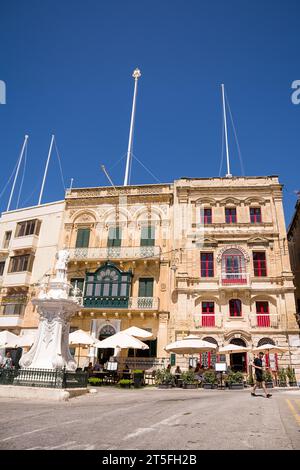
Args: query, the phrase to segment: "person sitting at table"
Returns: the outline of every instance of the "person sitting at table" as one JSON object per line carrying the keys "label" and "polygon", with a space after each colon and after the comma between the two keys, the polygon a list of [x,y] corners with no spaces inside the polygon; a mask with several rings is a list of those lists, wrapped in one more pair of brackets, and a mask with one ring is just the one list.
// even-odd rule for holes
{"label": "person sitting at table", "polygon": [[200,382],[204,381],[203,380],[203,374],[204,370],[200,364],[201,363],[197,363],[196,367],[194,373],[195,371],[195,376],[196,380],[198,380]]}
{"label": "person sitting at table", "polygon": [[99,362],[97,361],[94,366],[93,369],[95,371],[99,371],[103,370],[103,368]]}
{"label": "person sitting at table", "polygon": [[171,372],[171,364],[168,364],[167,368],[165,369],[169,372]]}
{"label": "person sitting at table", "polygon": [[123,370],[123,373],[122,378],[125,379],[130,379],[130,370],[128,365],[126,363],[125,366]]}
{"label": "person sitting at table", "polygon": [[88,366],[83,369],[85,370],[83,371],[88,372],[88,376],[91,376],[93,372],[93,367],[92,362],[89,362]]}
{"label": "person sitting at table", "polygon": [[176,375],[181,375],[182,373],[182,372],[179,366],[177,366],[174,373]]}

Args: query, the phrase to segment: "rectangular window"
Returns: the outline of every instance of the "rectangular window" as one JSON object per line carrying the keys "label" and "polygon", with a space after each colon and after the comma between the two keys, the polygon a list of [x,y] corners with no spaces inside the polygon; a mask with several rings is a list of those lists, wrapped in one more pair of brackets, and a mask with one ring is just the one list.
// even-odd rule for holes
{"label": "rectangular window", "polygon": [[155,226],[154,226],[148,225],[150,226],[145,226],[141,228],[141,246],[154,246],[155,244]]}
{"label": "rectangular window", "polygon": [[241,301],[238,299],[232,299],[229,302],[230,317],[240,317],[242,316],[242,312]]}
{"label": "rectangular window", "polygon": [[204,327],[208,327],[215,326],[215,319],[214,302],[202,302],[202,326]]}
{"label": "rectangular window", "polygon": [[29,220],[21,222],[20,221],[17,225],[15,237],[19,237],[31,235],[39,235],[40,226],[41,224],[39,220],[35,219],[31,220]]}
{"label": "rectangular window", "polygon": [[10,273],[17,272],[22,272],[26,271],[31,272],[33,263],[34,257],[33,255],[27,254],[28,255],[24,255],[11,257],[10,262],[9,271]]}
{"label": "rectangular window", "polygon": [[267,276],[266,261],[266,256],[265,252],[253,252],[253,260],[254,272],[254,276],[261,277],[263,277]]}
{"label": "rectangular window", "polygon": [[206,224],[212,224],[212,209],[210,208],[203,208],[205,209],[201,209],[201,223]]}
{"label": "rectangular window", "polygon": [[152,278],[140,278],[139,281],[139,288],[138,297],[153,297],[153,289],[154,279]]}
{"label": "rectangular window", "polygon": [[5,261],[1,261],[0,264],[0,276],[3,276],[4,269],[5,267]]}
{"label": "rectangular window", "polygon": [[107,246],[110,247],[119,247],[121,246],[122,234],[122,230],[120,226],[115,226],[117,227],[110,227],[109,229]]}
{"label": "rectangular window", "polygon": [[250,210],[250,218],[251,224],[261,223],[262,221],[261,213],[261,209],[260,207],[256,208],[251,207]]}
{"label": "rectangular window", "polygon": [[10,246],[9,245],[11,239],[12,231],[6,231],[4,235],[3,246],[4,249],[6,249]]}
{"label": "rectangular window", "polygon": [[213,253],[201,253],[201,277],[214,277],[214,266]]}
{"label": "rectangular window", "polygon": [[79,228],[77,232],[76,244],[76,248],[86,248],[89,246],[90,230],[89,228]]}
{"label": "rectangular window", "polygon": [[256,302],[257,323],[257,326],[262,327],[269,327],[270,325],[269,307],[268,302],[264,301],[259,301],[261,302]]}
{"label": "rectangular window", "polygon": [[23,314],[25,310],[25,304],[23,303],[9,303],[3,305],[3,315],[23,315]]}
{"label": "rectangular window", "polygon": [[237,222],[236,212],[236,208],[225,208],[225,219],[227,224],[232,224]]}

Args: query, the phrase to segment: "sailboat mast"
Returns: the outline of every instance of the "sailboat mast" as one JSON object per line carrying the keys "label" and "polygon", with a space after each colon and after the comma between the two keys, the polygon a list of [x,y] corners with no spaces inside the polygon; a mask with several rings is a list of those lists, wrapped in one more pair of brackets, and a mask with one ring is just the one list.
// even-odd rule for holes
{"label": "sailboat mast", "polygon": [[27,135],[25,135],[24,141],[20,155],[16,171],[12,188],[9,199],[7,207],[7,211],[9,211],[16,183],[20,167],[23,157],[24,152],[27,142],[29,136]]}
{"label": "sailboat mast", "polygon": [[124,181],[124,186],[127,186],[128,184],[129,173],[130,163],[132,155],[133,138],[134,122],[135,118],[136,102],[138,80],[141,76],[141,73],[139,69],[137,69],[139,68],[135,69],[132,75],[135,81],[134,87],[134,91],[132,108],[131,119],[129,137],[128,147],[127,154],[126,167]]}
{"label": "sailboat mast", "polygon": [[43,177],[42,185],[41,188],[38,203],[39,206],[41,203],[44,187],[47,174],[48,168],[49,163],[52,150],[52,148],[54,140],[54,135],[52,135],[50,146],[48,154],[47,160]]}
{"label": "sailboat mast", "polygon": [[226,177],[232,177],[232,175],[230,172],[230,166],[229,153],[228,142],[227,125],[226,112],[225,103],[225,99],[224,84],[221,84],[222,93],[223,109],[224,124],[225,136],[226,153],[227,163],[227,172]]}

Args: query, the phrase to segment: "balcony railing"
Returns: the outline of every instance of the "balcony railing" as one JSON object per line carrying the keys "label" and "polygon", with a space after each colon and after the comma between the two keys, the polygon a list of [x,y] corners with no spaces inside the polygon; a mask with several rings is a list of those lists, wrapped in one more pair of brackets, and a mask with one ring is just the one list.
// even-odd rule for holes
{"label": "balcony railing", "polygon": [[194,317],[194,323],[196,328],[218,328],[222,327],[222,315],[216,314],[195,314]]}
{"label": "balcony railing", "polygon": [[74,248],[69,250],[70,256],[70,260],[74,261],[89,260],[97,260],[101,259],[105,260],[128,259],[151,258],[159,258],[161,250],[159,246],[140,246],[138,247],[118,247],[96,248]]}
{"label": "balcony railing", "polygon": [[94,297],[88,297],[78,298],[78,303],[84,307],[88,308],[111,309],[119,309],[121,308],[133,310],[146,311],[150,310],[153,311],[158,310],[159,306],[159,297]]}
{"label": "balcony railing", "polygon": [[249,286],[250,284],[250,274],[248,273],[232,273],[222,272],[221,274],[220,281],[221,285],[225,286],[229,285],[230,286],[234,285],[237,286]]}
{"label": "balcony railing", "polygon": [[279,325],[279,315],[277,314],[255,314],[250,316],[250,323],[252,328],[277,328]]}

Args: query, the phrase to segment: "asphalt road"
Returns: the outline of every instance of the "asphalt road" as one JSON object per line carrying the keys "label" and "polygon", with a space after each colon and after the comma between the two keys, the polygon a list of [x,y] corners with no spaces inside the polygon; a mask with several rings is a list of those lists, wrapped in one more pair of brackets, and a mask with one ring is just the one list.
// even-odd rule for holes
{"label": "asphalt road", "polygon": [[0,399],[0,449],[49,449],[124,450],[143,449],[147,450],[242,449],[300,449],[300,391],[275,390],[271,399],[250,396],[250,389],[241,391],[199,390],[184,390],[180,389],[160,390],[153,387],[139,390],[120,390],[108,387],[98,387],[98,393],[75,398],[67,402],[40,402],[16,399]]}

